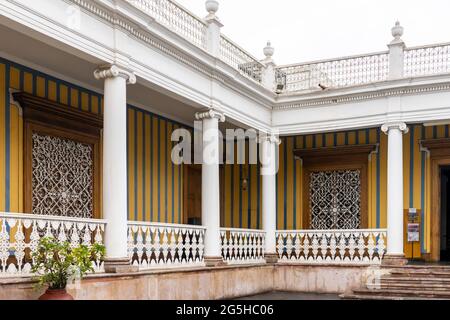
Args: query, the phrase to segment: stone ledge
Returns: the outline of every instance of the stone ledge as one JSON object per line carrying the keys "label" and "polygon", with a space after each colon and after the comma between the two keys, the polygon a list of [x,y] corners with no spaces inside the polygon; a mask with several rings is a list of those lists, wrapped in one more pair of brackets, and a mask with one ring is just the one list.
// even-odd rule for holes
{"label": "stone ledge", "polygon": [[[273,268],[287,266],[310,267],[315,267],[319,268],[323,267],[348,268],[364,268],[374,266],[382,267],[380,265],[362,264],[337,264],[329,263],[317,264],[286,261],[286,262],[278,260],[278,262],[274,263],[246,264],[231,264],[212,267],[201,266],[187,267],[168,267],[165,269],[161,268],[149,269],[136,272],[120,273],[98,273],[86,275],[84,279],[88,280],[93,279],[116,278],[126,279],[149,275],[159,275],[183,273],[192,273],[203,272],[207,273],[216,272],[222,270],[226,270],[252,268]],[[37,282],[31,278],[33,277],[9,277],[5,278],[0,278],[0,285],[28,284]],[[391,266],[394,268],[403,268],[400,266]],[[413,268],[417,266],[407,265]]]}
{"label": "stone ledge", "polygon": [[[274,267],[276,264],[236,264],[234,265],[224,265],[213,267],[200,266],[196,267],[167,267],[166,269],[158,268],[139,271],[135,272],[119,273],[101,273],[89,274],[84,277],[85,280],[96,279],[114,278],[127,279],[149,275],[159,275],[183,273],[212,272],[223,270],[253,268],[261,268]],[[3,278],[0,278],[0,285],[31,284],[37,282],[31,278],[33,277],[7,277]]]}
{"label": "stone ledge", "polygon": [[[211,268],[203,267],[176,269],[149,270],[125,275],[121,274],[101,274],[89,275],[76,287],[68,290],[77,299],[102,300],[117,299],[144,300],[155,299],[182,300],[186,299],[193,300],[227,299],[273,291],[313,292],[328,293],[344,293],[359,287],[364,283],[368,267],[359,265],[348,266],[338,265],[307,265],[278,263],[280,264],[240,265],[230,265]],[[21,279],[3,279],[0,283],[0,299],[35,299],[42,293],[33,289],[33,281],[29,278]]]}

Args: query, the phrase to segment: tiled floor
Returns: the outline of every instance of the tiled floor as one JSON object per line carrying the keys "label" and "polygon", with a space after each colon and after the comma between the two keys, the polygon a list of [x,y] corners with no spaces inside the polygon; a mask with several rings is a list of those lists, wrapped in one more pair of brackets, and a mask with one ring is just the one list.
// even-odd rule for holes
{"label": "tiled floor", "polygon": [[323,294],[307,293],[285,292],[271,292],[252,296],[238,298],[237,300],[339,300],[339,296],[336,294]]}

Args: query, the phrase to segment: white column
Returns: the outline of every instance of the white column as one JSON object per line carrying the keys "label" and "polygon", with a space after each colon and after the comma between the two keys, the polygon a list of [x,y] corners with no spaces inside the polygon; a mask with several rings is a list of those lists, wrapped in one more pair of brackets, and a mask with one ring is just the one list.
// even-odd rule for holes
{"label": "white column", "polygon": [[405,44],[401,37],[403,34],[403,28],[397,20],[395,25],[392,29],[392,35],[394,38],[388,46],[389,50],[389,79],[397,79],[403,77],[404,69],[404,54]]}
{"label": "white column", "polygon": [[133,73],[124,70],[114,65],[98,69],[94,73],[95,79],[104,79],[104,117],[103,140],[103,217],[107,222],[105,230],[105,245],[106,249],[105,272],[126,272],[130,270],[127,248],[127,138],[127,126],[126,87],[127,83],[135,83],[136,79]]}
{"label": "white column", "polygon": [[263,136],[260,141],[261,145],[261,152],[260,157],[262,181],[262,212],[263,228],[266,234],[265,237],[265,255],[267,263],[273,263],[277,261],[276,248],[276,238],[275,234],[276,230],[276,180],[278,151],[279,139],[272,135],[273,136]]}
{"label": "white column", "polygon": [[202,134],[203,153],[202,166],[202,225],[206,227],[204,259],[207,266],[215,266],[223,264],[221,253],[220,224],[220,195],[219,164],[220,149],[219,140],[219,129],[218,124],[225,121],[224,115],[217,111],[211,109],[206,111],[197,113],[195,116],[197,120],[202,120],[203,125]]}
{"label": "white column", "polygon": [[400,122],[396,123],[390,123],[382,125],[382,131],[388,135],[388,153],[387,192],[388,203],[387,212],[387,253],[385,259],[387,263],[404,264],[404,259],[403,236],[404,232],[403,227],[403,134],[408,132],[407,124]]}

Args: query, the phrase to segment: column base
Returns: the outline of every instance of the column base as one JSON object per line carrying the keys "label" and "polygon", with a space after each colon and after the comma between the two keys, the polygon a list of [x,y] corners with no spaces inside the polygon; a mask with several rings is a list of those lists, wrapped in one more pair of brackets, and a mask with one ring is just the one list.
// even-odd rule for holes
{"label": "column base", "polygon": [[227,264],[227,262],[223,261],[223,258],[221,257],[204,257],[204,262],[206,267],[215,267],[226,266]]}
{"label": "column base", "polygon": [[385,255],[382,260],[382,266],[402,266],[407,265],[408,261],[405,257],[405,255],[403,254],[385,254]]}
{"label": "column base", "polygon": [[139,268],[136,266],[131,265],[129,259],[127,258],[105,258],[104,263],[104,267],[105,273],[129,273],[138,272]]}
{"label": "column base", "polygon": [[274,253],[266,253],[264,257],[267,264],[274,264],[278,262],[278,255]]}

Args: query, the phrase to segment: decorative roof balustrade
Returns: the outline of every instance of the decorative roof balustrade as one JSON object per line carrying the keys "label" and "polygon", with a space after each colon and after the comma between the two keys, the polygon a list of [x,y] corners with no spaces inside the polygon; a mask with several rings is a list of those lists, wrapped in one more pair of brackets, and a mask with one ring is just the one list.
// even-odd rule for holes
{"label": "decorative roof balustrade", "polygon": [[[442,44],[430,45],[403,49],[403,56],[395,57],[396,61],[390,61],[390,52],[388,51],[301,63],[276,67],[274,85],[277,93],[298,93],[323,90],[329,88],[338,88],[356,86],[399,78],[397,71],[390,70],[390,65],[399,65],[404,67],[402,77],[406,78],[450,73],[450,42]],[[148,14],[158,22],[204,50],[209,50],[207,41],[208,23],[172,0],[124,0]],[[248,78],[263,85],[263,74],[266,66],[260,61],[227,37],[219,33],[220,43],[219,58]],[[397,48],[405,43],[400,39],[404,28],[397,22],[392,31]],[[213,17],[218,8],[214,8]]]}
{"label": "decorative roof balustrade", "polygon": [[170,0],[126,0],[126,1],[145,12],[155,19],[159,23],[179,34],[200,48],[206,49],[206,29],[207,27],[204,21],[191,13],[180,5]]}
{"label": "decorative roof balustrade", "polygon": [[389,56],[387,51],[385,52],[368,54],[329,60],[323,60],[315,62],[296,64],[278,67],[277,70],[286,76],[285,92],[293,92],[303,90],[310,90],[351,86],[386,80],[388,78],[389,66]]}
{"label": "decorative roof balustrade", "polygon": [[[207,49],[206,36],[207,25],[203,20],[190,12],[172,0],[126,0],[127,2],[140,9],[155,19],[159,23],[180,35],[195,45],[205,50]],[[261,71],[263,67],[261,62],[222,34],[220,44],[220,58],[225,62],[239,71],[244,75],[257,82],[261,82]]]}
{"label": "decorative roof balustrade", "polygon": [[228,38],[223,35],[221,36],[220,53],[221,59],[225,62],[241,72],[241,73],[254,80],[261,83],[262,77],[262,72],[264,65],[257,59],[233,42]]}
{"label": "decorative roof balustrade", "polygon": [[[336,88],[367,84],[374,82],[384,81],[389,79],[389,52],[381,52],[342,58],[318,61],[316,62],[304,63],[278,67],[277,70],[286,76],[286,80],[284,92],[293,92],[307,90],[314,90],[328,88]],[[404,52],[404,67],[403,77],[405,78],[450,73],[450,43],[424,46],[410,48],[406,48]]]}
{"label": "decorative roof balustrade", "polygon": [[446,73],[450,73],[450,43],[445,43],[441,44],[415,47],[405,49],[404,56],[404,77],[410,77],[432,75]]}

